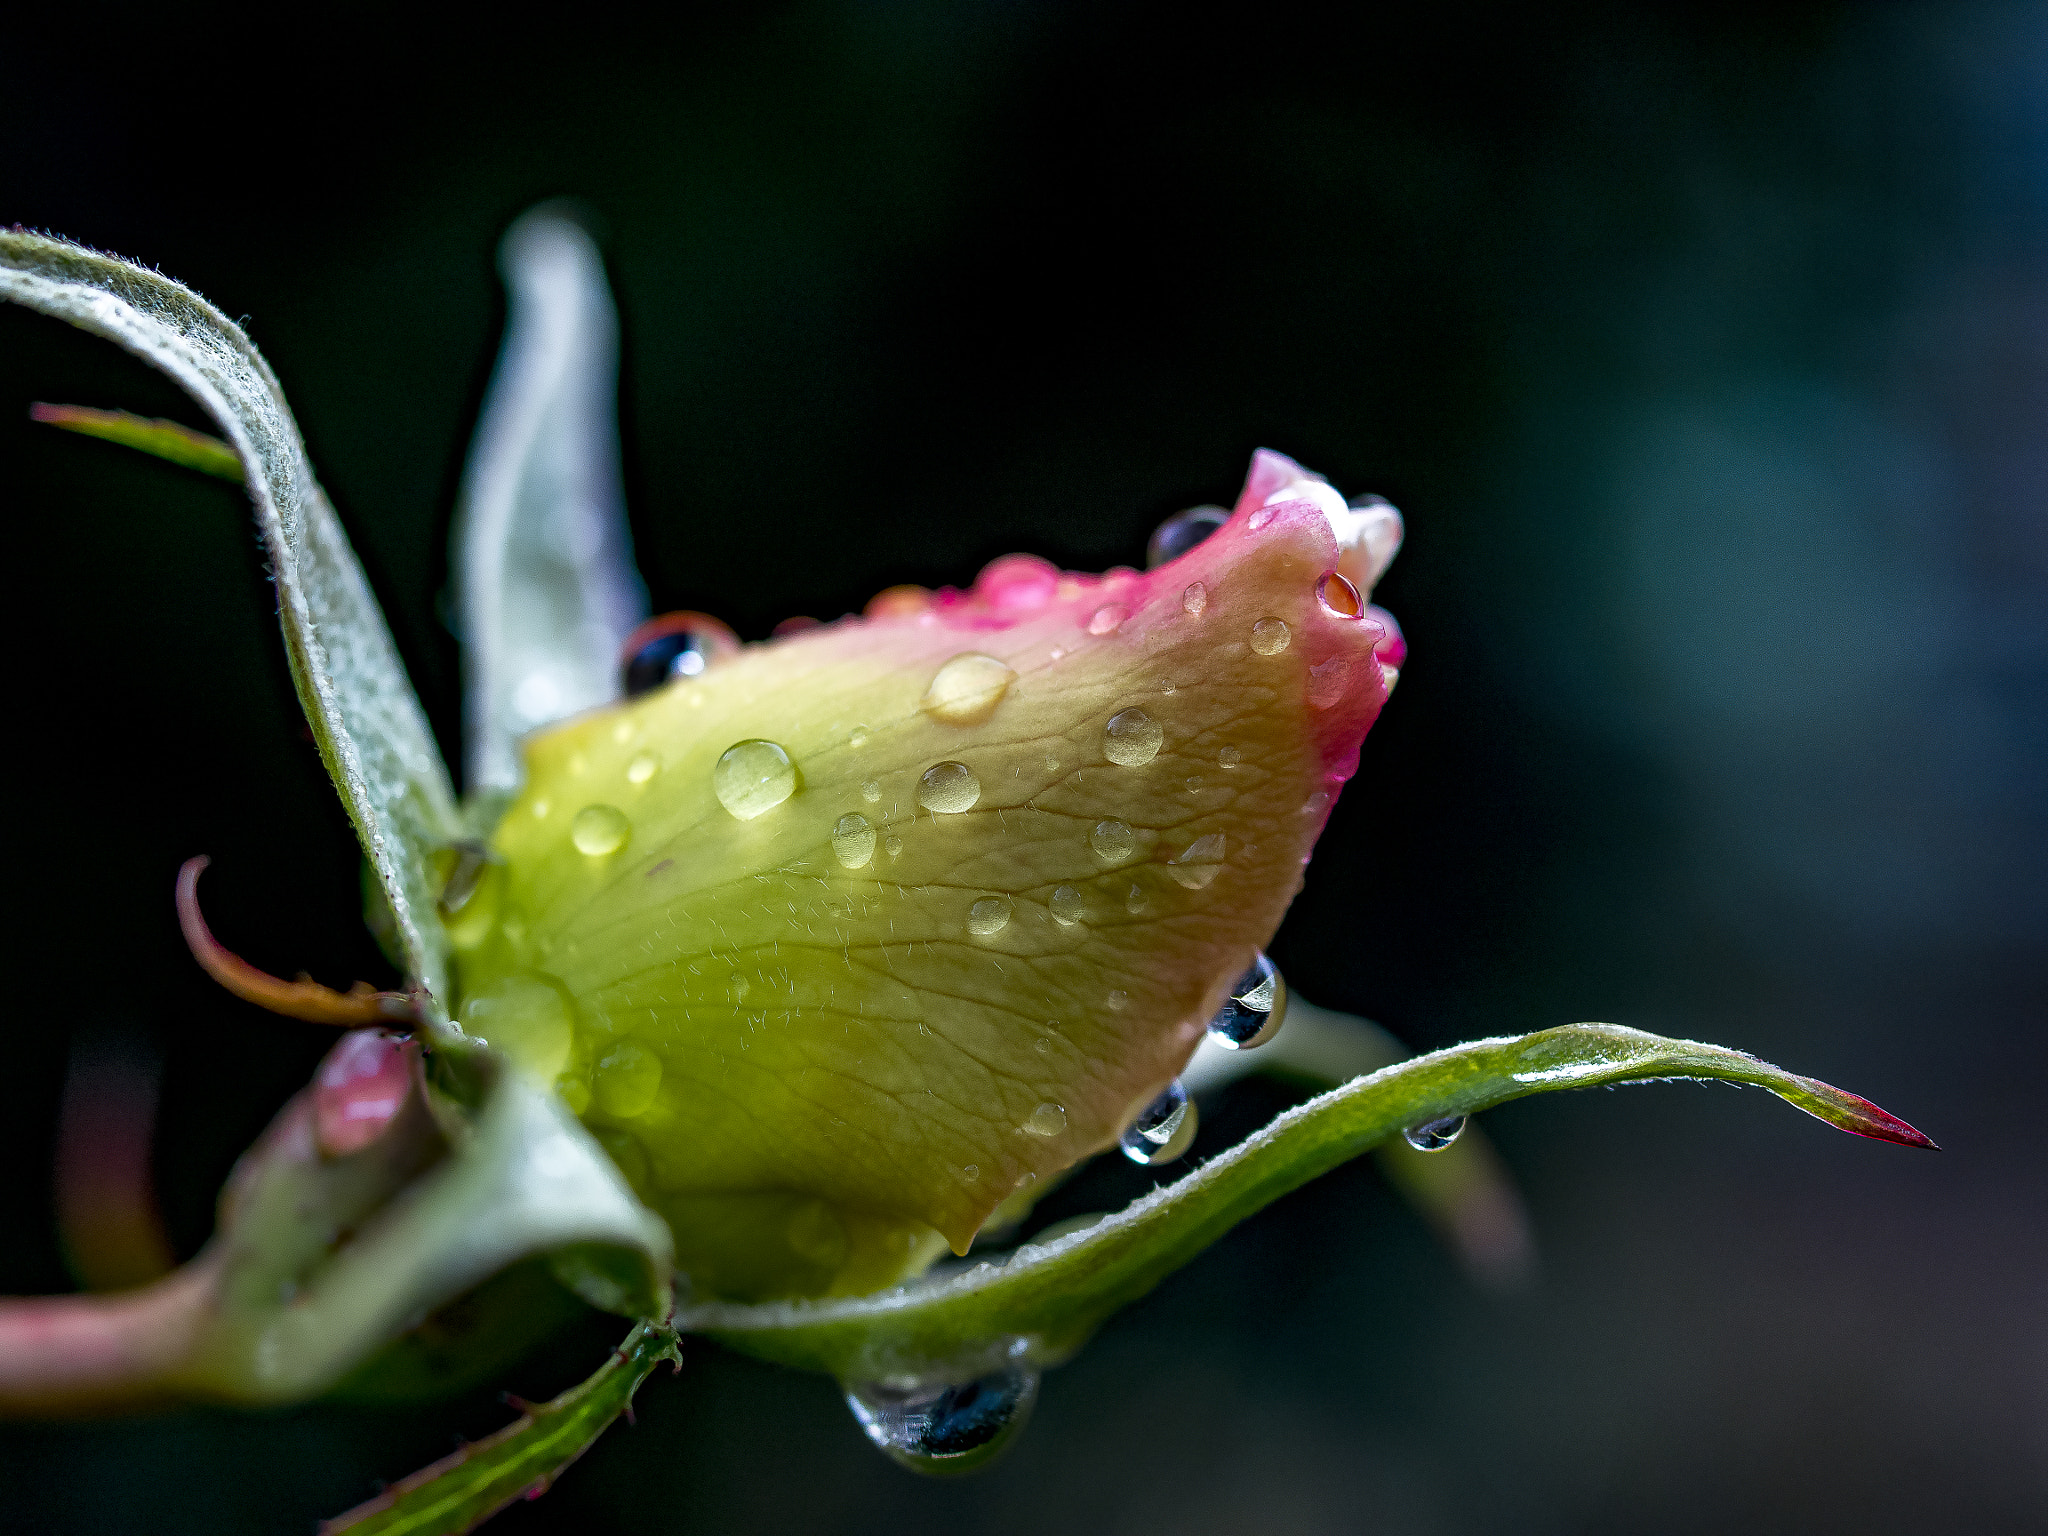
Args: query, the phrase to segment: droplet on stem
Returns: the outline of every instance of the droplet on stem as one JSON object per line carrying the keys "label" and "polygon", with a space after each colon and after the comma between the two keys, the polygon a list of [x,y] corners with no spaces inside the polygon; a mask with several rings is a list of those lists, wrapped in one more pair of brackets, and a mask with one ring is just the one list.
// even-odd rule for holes
{"label": "droplet on stem", "polygon": [[927,1475],[949,1475],[984,1466],[1013,1441],[1025,1422],[1037,1392],[1038,1374],[1021,1366],[1012,1366],[966,1383],[909,1386],[857,1384],[845,1388],[848,1406],[872,1443],[902,1466]]}
{"label": "droplet on stem", "polygon": [[1445,1150],[1455,1142],[1466,1127],[1469,1116],[1460,1115],[1436,1119],[1417,1126],[1406,1128],[1403,1133],[1404,1138],[1411,1147],[1421,1152],[1437,1152]]}
{"label": "droplet on stem", "polygon": [[1232,987],[1229,996],[1208,1025],[1210,1037],[1223,1047],[1234,1050],[1249,1049],[1265,1044],[1276,1034],[1285,1016],[1287,994],[1284,980],[1271,960],[1261,951],[1256,953],[1252,964]]}
{"label": "droplet on stem", "polygon": [[1194,1137],[1196,1113],[1185,1086],[1176,1079],[1133,1118],[1120,1137],[1120,1147],[1128,1158],[1142,1165],[1155,1166],[1171,1161],[1184,1153]]}

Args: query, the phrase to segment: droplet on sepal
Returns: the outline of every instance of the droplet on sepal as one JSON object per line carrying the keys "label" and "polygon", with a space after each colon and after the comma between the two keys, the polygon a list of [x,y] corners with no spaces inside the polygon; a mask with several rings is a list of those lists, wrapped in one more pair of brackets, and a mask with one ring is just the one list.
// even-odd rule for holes
{"label": "droplet on sepal", "polygon": [[911,1385],[855,1384],[845,1387],[847,1404],[870,1441],[893,1460],[911,1470],[934,1476],[965,1472],[986,1464],[1011,1442],[1024,1425],[1038,1389],[1038,1373],[1015,1364],[965,1383]]}
{"label": "droplet on sepal", "polygon": [[1009,923],[1013,914],[1013,903],[1005,896],[981,898],[972,904],[967,923],[969,931],[977,936],[987,937],[1002,931]]}
{"label": "droplet on sepal", "polygon": [[1097,823],[1090,833],[1089,841],[1094,852],[1105,864],[1115,865],[1130,858],[1135,849],[1136,837],[1128,824],[1116,818],[1107,818]]}
{"label": "droplet on sepal", "polygon": [[986,721],[1000,702],[1017,674],[998,658],[970,651],[952,657],[940,667],[921,702],[921,708],[935,719],[947,724],[970,725]]}
{"label": "droplet on sepal", "polygon": [[1180,1080],[1176,1079],[1132,1120],[1120,1136],[1120,1146],[1126,1156],[1141,1165],[1156,1166],[1173,1160],[1184,1153],[1194,1134],[1196,1114],[1192,1101]]}
{"label": "droplet on sepal", "polygon": [[857,813],[850,813],[838,818],[831,835],[832,848],[836,859],[846,869],[857,869],[866,866],[872,859],[876,842],[876,830],[865,817]]}
{"label": "droplet on sepal", "polygon": [[1061,1105],[1047,1101],[1037,1105],[1025,1122],[1023,1129],[1032,1135],[1047,1138],[1060,1136],[1067,1128],[1067,1113]]}
{"label": "droplet on sepal", "polygon": [[1272,656],[1284,652],[1291,642],[1291,632],[1285,621],[1275,617],[1267,617],[1259,620],[1252,627],[1250,645],[1253,651],[1262,656]]}
{"label": "droplet on sepal", "polygon": [[601,857],[615,852],[627,842],[631,834],[631,823],[624,813],[611,805],[593,804],[581,809],[571,823],[570,839],[578,850],[589,857]]}
{"label": "droplet on sepal", "polygon": [[1284,1020],[1287,998],[1285,982],[1271,960],[1262,951],[1256,954],[1253,963],[1233,986],[1229,996],[1209,1024],[1209,1035],[1220,1045],[1233,1050],[1251,1049],[1268,1042]]}
{"label": "droplet on sepal", "polygon": [[970,809],[980,798],[981,786],[977,776],[964,764],[954,761],[937,763],[926,770],[921,777],[917,795],[919,804],[935,814],[958,814]]}
{"label": "droplet on sepal", "polygon": [[1404,1129],[1403,1136],[1407,1143],[1416,1150],[1424,1152],[1437,1152],[1445,1150],[1455,1142],[1466,1127],[1469,1117],[1460,1115],[1441,1118]]}
{"label": "droplet on sepal", "polygon": [[1164,728],[1141,708],[1131,707],[1118,712],[1109,719],[1104,730],[1104,755],[1113,763],[1123,766],[1142,766],[1155,758],[1164,742]]}

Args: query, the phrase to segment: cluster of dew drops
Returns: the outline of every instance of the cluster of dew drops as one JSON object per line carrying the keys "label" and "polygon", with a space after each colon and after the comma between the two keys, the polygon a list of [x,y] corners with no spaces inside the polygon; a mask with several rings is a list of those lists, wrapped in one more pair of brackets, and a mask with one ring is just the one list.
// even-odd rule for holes
{"label": "cluster of dew drops", "polygon": [[[965,1471],[991,1458],[1019,1432],[1037,1393],[1038,1374],[1024,1362],[1021,1339],[1006,1364],[963,1381],[914,1379],[849,1385],[847,1404],[871,1441],[899,1463],[923,1472]],[[752,820],[785,803],[798,789],[798,772],[786,749],[773,741],[752,738],[729,747],[713,766],[713,791],[722,806],[737,819]],[[1251,1050],[1273,1039],[1286,1016],[1287,988],[1274,962],[1258,951],[1208,1024],[1208,1039],[1228,1051]],[[699,676],[729,642],[709,627],[681,622],[650,626],[623,663],[625,694],[636,698],[673,680]],[[1178,1078],[1133,1117],[1119,1137],[1123,1154],[1141,1166],[1159,1166],[1179,1158],[1193,1141],[1197,1118],[1187,1089]],[[969,653],[942,666],[926,698],[927,710],[965,724],[982,717],[1015,676],[996,658]],[[919,805],[937,815],[960,814],[978,803],[982,785],[967,764],[947,760],[925,770],[916,792]],[[1156,568],[1201,543],[1229,519],[1224,509],[1200,506],[1167,519],[1148,542],[1147,567]],[[1104,753],[1112,762],[1135,767],[1151,760],[1163,743],[1163,728],[1141,709],[1119,711],[1105,726]],[[630,822],[614,807],[593,804],[577,814],[570,831],[576,848],[593,857],[614,853],[630,836]],[[854,812],[839,817],[830,834],[834,857],[847,869],[865,868],[876,852],[877,831],[865,815]],[[1195,889],[1211,880],[1222,856],[1219,838],[1191,846],[1175,876]],[[1096,854],[1112,864],[1129,855],[1136,838],[1123,822],[1105,818],[1088,837]],[[1465,1124],[1460,1116],[1407,1129],[1406,1141],[1420,1151],[1439,1151],[1451,1145]],[[1000,931],[1012,917],[1012,902],[997,895],[973,903],[968,930],[985,937]],[[1349,618],[1363,614],[1363,603],[1343,577],[1331,573],[1317,590],[1324,605]],[[1285,651],[1291,639],[1285,621],[1268,617],[1255,623],[1250,644],[1261,655]],[[1025,1131],[1050,1137],[1065,1130],[1065,1110],[1047,1102],[1026,1119]],[[1068,927],[1081,919],[1082,897],[1064,885],[1050,897],[1051,916]],[[1207,592],[1198,581],[1183,595],[1183,607],[1194,617],[1206,609]],[[1091,633],[1112,630],[1124,615],[1107,608],[1091,624]],[[871,780],[861,786],[864,800],[879,801],[881,787]],[[892,859],[902,848],[893,832],[882,845]]]}

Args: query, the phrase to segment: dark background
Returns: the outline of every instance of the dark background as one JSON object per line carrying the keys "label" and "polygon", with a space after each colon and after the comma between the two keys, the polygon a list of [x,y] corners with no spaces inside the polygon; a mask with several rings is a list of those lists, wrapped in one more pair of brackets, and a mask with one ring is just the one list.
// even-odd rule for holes
{"label": "dark background", "polygon": [[[0,215],[155,263],[241,316],[277,368],[448,747],[458,709],[454,645],[437,621],[449,504],[502,319],[493,242],[532,200],[574,193],[599,221],[624,320],[623,414],[635,535],[658,606],[707,608],[755,638],[788,613],[839,614],[893,581],[956,582],[1019,547],[1086,569],[1137,560],[1152,523],[1187,503],[1232,499],[1251,448],[1269,445],[1405,509],[1410,542],[1381,589],[1414,653],[1273,952],[1305,995],[1378,1018],[1420,1048],[1591,1017],[1737,1045],[1875,1097],[1945,1145],[1937,1157],[1843,1137],[1763,1096],[1678,1086],[1539,1098],[1488,1115],[1538,1222],[1541,1275],[1505,1298],[1476,1290],[1362,1162],[1252,1220],[1051,1376],[1024,1440],[996,1470],[951,1485],[917,1481],[869,1450],[828,1384],[699,1347],[544,1500],[504,1516],[498,1530],[1521,1533],[2048,1529],[2048,1299],[2040,1106],[2048,839],[2048,7],[1410,7],[1317,22],[1272,3],[1209,19],[1165,5],[867,5],[719,13],[629,30],[593,7],[457,39],[297,16],[297,41],[179,11],[131,34],[98,9],[0,52]],[[8,498],[4,644],[16,660],[7,842],[12,908],[0,1291],[67,1289],[47,1190],[68,1042],[123,1037],[165,1062],[156,1176],[179,1251],[203,1242],[220,1179],[327,1042],[213,991],[178,943],[169,895],[177,862],[207,850],[215,926],[257,962],[338,982],[386,974],[356,919],[356,851],[300,725],[240,492],[25,422],[34,398],[198,417],[169,387],[96,340],[0,311],[0,480]],[[486,1394],[419,1410],[184,1411],[134,1422],[0,1428],[0,1526],[32,1531],[298,1532],[505,1416]],[[500,1384],[536,1396],[583,1374],[614,1331],[598,1321]],[[1208,1119],[1213,1149],[1286,1102],[1253,1084]]]}

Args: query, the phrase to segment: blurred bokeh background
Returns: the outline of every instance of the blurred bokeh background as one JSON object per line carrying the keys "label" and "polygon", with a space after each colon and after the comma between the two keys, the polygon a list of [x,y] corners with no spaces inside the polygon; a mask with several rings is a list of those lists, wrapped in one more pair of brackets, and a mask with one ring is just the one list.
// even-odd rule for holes
{"label": "blurred bokeh background", "polygon": [[[503,317],[491,257],[504,224],[539,197],[579,196],[599,229],[623,311],[623,421],[636,540],[658,606],[708,609],[755,638],[788,614],[838,615],[894,581],[957,582],[1014,548],[1089,569],[1138,560],[1152,524],[1185,504],[1232,499],[1251,448],[1271,445],[1406,512],[1410,541],[1381,590],[1414,654],[1272,952],[1305,996],[1378,1019],[1418,1048],[1588,1018],[1730,1043],[1870,1095],[1944,1144],[1937,1157],[1850,1139],[1759,1095],[1676,1086],[1540,1098],[1486,1116],[1534,1212],[1541,1269],[1518,1293],[1477,1289],[1362,1161],[1249,1222],[1051,1376],[1022,1443],[985,1476],[922,1483],[872,1452],[826,1383],[699,1347],[549,1495],[494,1531],[1543,1533],[2048,1529],[2048,1168],[2040,1130],[2048,941],[2048,5],[1355,6],[1341,22],[1271,3],[1204,18],[1170,5],[980,3],[731,8],[630,26],[601,8],[454,37],[300,16],[297,42],[186,12],[129,34],[99,11],[0,50],[0,215],[155,263],[246,321],[281,376],[446,744],[458,722],[454,643],[437,617],[452,492]],[[209,913],[228,942],[279,973],[386,977],[358,921],[354,844],[300,725],[240,492],[26,422],[37,398],[200,418],[143,367],[50,321],[0,310],[0,474],[7,489],[11,927],[0,1292],[70,1289],[51,1178],[67,1069],[91,1061],[116,1089],[162,1071],[153,1165],[171,1247],[194,1252],[227,1169],[328,1042],[217,993],[184,955],[170,905],[178,861],[210,851]],[[120,1423],[0,1426],[0,1528],[49,1532],[299,1532],[505,1416],[489,1391],[414,1410],[181,1411]],[[540,1397],[587,1371],[616,1329],[593,1320],[495,1384]],[[1255,1082],[1206,1117],[1213,1150],[1290,1101]],[[1146,1178],[1110,1169],[1049,1214],[1127,1199]]]}

